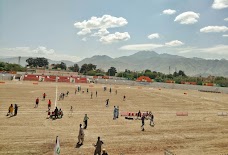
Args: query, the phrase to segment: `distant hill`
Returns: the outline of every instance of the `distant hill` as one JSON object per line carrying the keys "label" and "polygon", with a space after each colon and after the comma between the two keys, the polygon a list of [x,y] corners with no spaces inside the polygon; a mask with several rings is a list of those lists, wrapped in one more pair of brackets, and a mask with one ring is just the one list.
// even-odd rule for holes
{"label": "distant hill", "polygon": [[166,54],[159,54],[153,51],[141,51],[129,56],[125,56],[117,58],[113,58],[106,56],[94,56],[90,58],[83,59],[82,61],[78,62],[79,66],[85,63],[91,63],[97,65],[97,68],[101,68],[105,70],[107,70],[111,67],[115,67],[118,71],[123,71],[126,69],[138,71],[143,71],[141,70],[149,69],[153,71],[158,71],[164,73],[169,73],[169,65],[170,67],[170,73],[172,73],[176,70],[182,70],[188,75],[194,76],[195,75],[199,75],[204,76],[209,75],[224,76],[228,77],[228,61],[224,59],[220,60],[208,60],[200,58],[186,58],[181,56]]}
{"label": "distant hill", "polygon": [[[74,62],[66,60],[58,61],[56,61],[48,59],[49,64],[55,64],[63,62],[68,66],[72,66],[74,63]],[[9,58],[0,58],[0,61],[5,62],[11,63],[15,63],[18,64],[18,57],[13,57]],[[30,57],[21,57],[20,61],[20,65],[25,66],[27,65],[26,60]]]}
{"label": "distant hill", "polygon": [[[96,55],[90,58],[86,58],[76,63],[80,66],[86,63],[91,63],[97,65],[97,67],[105,70],[106,71],[111,67],[115,67],[119,71],[123,71],[126,69],[138,71],[149,69],[153,71],[158,71],[164,73],[169,73],[169,65],[170,67],[170,73],[172,73],[176,70],[182,70],[188,75],[193,76],[197,75],[206,76],[211,75],[220,76],[224,76],[228,77],[228,61],[224,59],[218,60],[208,60],[200,58],[186,58],[181,56],[166,54],[159,54],[153,51],[141,51],[129,56],[124,56],[116,58],[112,58],[108,56],[104,55]],[[18,63],[18,57],[12,58],[0,58],[0,62],[1,61],[12,63]],[[68,66],[72,66],[75,62],[65,60],[61,60]],[[21,57],[21,65],[24,66],[28,63],[25,62],[28,57]],[[55,61],[48,59],[50,64],[56,63],[60,63],[62,61]]]}

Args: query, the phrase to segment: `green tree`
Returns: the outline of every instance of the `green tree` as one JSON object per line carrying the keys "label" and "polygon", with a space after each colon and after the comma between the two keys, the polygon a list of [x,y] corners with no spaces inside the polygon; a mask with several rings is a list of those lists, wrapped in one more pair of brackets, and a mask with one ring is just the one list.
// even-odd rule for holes
{"label": "green tree", "polygon": [[69,71],[70,70],[74,72],[79,72],[79,68],[78,64],[74,64],[73,66],[69,67]]}
{"label": "green tree", "polygon": [[35,67],[44,67],[48,66],[49,63],[47,59],[42,57],[40,58],[29,58],[25,61],[29,64],[26,66]]}
{"label": "green tree", "polygon": [[115,75],[117,72],[115,67],[110,67],[109,71],[108,69],[107,75],[111,76],[115,76]]}

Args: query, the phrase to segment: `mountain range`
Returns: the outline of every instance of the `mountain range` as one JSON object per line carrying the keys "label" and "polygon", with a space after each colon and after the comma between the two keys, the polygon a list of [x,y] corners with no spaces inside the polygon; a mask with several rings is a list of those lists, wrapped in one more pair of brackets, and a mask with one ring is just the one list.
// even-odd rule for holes
{"label": "mountain range", "polygon": [[[78,62],[77,63],[80,66],[86,63],[91,63],[97,65],[97,68],[100,68],[106,71],[111,67],[115,67],[119,71],[123,71],[126,69],[136,71],[141,71],[146,69],[150,69],[152,71],[158,71],[164,73],[172,73],[180,70],[185,71],[186,75],[195,76],[200,76],[198,75],[205,76],[211,75],[218,76],[223,76],[228,77],[228,61],[224,59],[218,60],[210,60],[199,58],[188,58],[180,56],[167,54],[159,54],[153,51],[141,51],[129,56],[124,56],[116,58],[112,58],[108,56],[104,55],[96,55],[90,58],[86,58]],[[4,58],[0,59],[0,61],[8,62],[13,63],[18,63],[18,58],[14,57],[15,58]],[[28,57],[22,57],[20,63],[21,65],[25,66],[27,62],[25,62]],[[76,63],[69,61],[65,60],[64,59],[62,62],[66,63],[67,67],[72,65]],[[49,64],[59,63],[62,61],[57,61],[49,60]]]}

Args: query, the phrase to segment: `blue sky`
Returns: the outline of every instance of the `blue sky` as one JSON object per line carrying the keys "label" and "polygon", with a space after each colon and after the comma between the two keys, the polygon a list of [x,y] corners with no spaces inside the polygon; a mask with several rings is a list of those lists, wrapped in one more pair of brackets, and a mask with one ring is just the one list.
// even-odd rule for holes
{"label": "blue sky", "polygon": [[55,60],[67,60],[78,61],[86,57],[90,57],[94,55],[107,55],[113,57],[118,57],[131,54],[143,50],[150,50],[159,53],[166,53],[190,57],[197,57],[213,59],[219,59],[223,58],[228,59],[228,0],[144,0],[143,2],[138,0],[117,0],[113,1],[101,0],[68,0],[64,1],[60,0],[41,0],[37,1],[25,0],[0,0],[0,57],[13,56],[43,56]]}

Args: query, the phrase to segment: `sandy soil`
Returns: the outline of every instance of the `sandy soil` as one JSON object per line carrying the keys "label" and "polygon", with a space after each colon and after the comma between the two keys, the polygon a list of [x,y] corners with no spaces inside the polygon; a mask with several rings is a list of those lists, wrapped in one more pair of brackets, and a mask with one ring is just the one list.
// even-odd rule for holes
{"label": "sandy soil", "polygon": [[[80,93],[74,94],[75,84],[64,84],[58,83],[58,93],[63,92],[70,91],[70,95],[62,101],[57,101],[57,106],[63,109],[64,115],[62,119],[55,120],[47,119],[47,99],[51,99],[52,103],[52,110],[54,106],[56,83],[40,83],[34,86],[33,82],[16,82],[6,81],[5,85],[0,83],[0,154],[25,155],[31,154],[36,155],[52,155],[55,143],[55,137],[58,135],[60,139],[61,155],[91,155],[94,151],[92,144],[96,142],[99,135],[104,143],[103,148],[105,148],[110,155],[117,155],[121,154],[126,155],[164,155],[164,148],[178,155],[181,155],[228,154],[228,116],[217,116],[217,112],[223,111],[228,113],[228,94],[221,94],[205,93],[191,90],[159,89],[155,88],[153,89],[124,86],[117,88],[113,85],[107,85],[107,87],[112,87],[112,94],[108,91],[104,92],[102,85],[97,84],[90,88],[88,84],[80,84],[85,91],[89,87],[89,91],[93,91],[93,99],[90,99],[90,93]],[[145,111],[152,111],[155,118],[155,127],[149,127],[149,120],[146,120],[145,131],[141,131],[141,120],[127,120],[121,117],[117,120],[113,120],[113,105],[120,106],[120,112],[124,111],[137,112],[138,110]],[[88,127],[85,131],[85,140],[84,145],[79,148],[75,148],[79,128],[79,124],[83,122],[84,113],[87,113],[89,118]],[[6,116],[9,105],[15,103],[19,105],[18,115],[10,118]],[[47,95],[46,101],[40,101],[39,108],[34,108],[36,96],[41,99],[44,91]],[[189,116],[176,116],[176,112],[183,112],[189,112]],[[74,110],[73,117],[68,117],[71,105]],[[105,108],[105,99],[110,98],[110,106]],[[123,95],[126,95],[127,101],[122,101]],[[96,89],[98,92],[98,98],[94,97]],[[118,88],[118,94],[113,93]]]}

